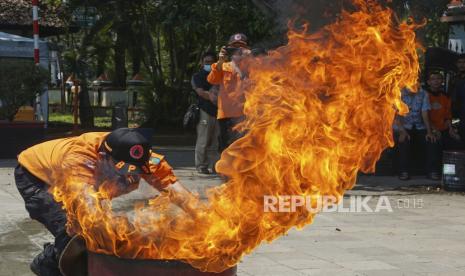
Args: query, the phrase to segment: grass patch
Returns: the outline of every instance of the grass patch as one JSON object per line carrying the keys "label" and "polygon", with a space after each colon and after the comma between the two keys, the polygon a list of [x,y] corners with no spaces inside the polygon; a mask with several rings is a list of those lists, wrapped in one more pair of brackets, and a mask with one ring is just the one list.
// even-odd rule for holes
{"label": "grass patch", "polygon": [[[49,122],[54,123],[58,123],[71,124],[71,126],[74,122],[74,119],[72,114],[53,113],[49,113]],[[107,128],[111,128],[111,116],[95,116],[94,119],[94,123],[95,127]],[[138,125],[138,122],[135,120],[129,120],[128,124],[129,124],[130,127],[134,127]],[[78,118],[78,123],[80,123],[79,120]]]}

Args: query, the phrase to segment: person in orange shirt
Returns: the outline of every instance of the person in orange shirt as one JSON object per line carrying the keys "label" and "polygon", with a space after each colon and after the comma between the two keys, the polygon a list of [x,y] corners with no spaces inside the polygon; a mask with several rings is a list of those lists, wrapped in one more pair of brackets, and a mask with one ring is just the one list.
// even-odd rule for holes
{"label": "person in orange shirt", "polygon": [[208,82],[214,85],[220,85],[218,97],[218,111],[217,116],[220,126],[220,150],[221,152],[241,136],[241,134],[233,128],[243,120],[243,107],[245,100],[244,93],[247,77],[247,71],[243,59],[251,54],[247,37],[243,34],[239,33],[231,36],[228,45],[222,48],[219,55],[219,59],[217,63],[212,64],[210,73],[207,78]]}
{"label": "person in orange shirt", "polygon": [[431,153],[433,166],[438,172],[440,169],[442,153],[443,149],[451,147],[456,143],[455,140],[458,139],[458,135],[452,125],[452,120],[451,101],[450,97],[445,94],[443,88],[443,83],[444,79],[442,74],[438,72],[430,72],[427,80],[428,88],[428,95],[431,107],[431,109],[427,112],[429,117],[433,134],[436,136],[436,141],[431,149],[433,152]]}
{"label": "person in orange shirt", "polygon": [[48,190],[52,186],[70,183],[77,183],[85,185],[92,185],[97,189],[102,190],[111,198],[125,194],[137,189],[141,178],[145,179],[149,184],[158,190],[168,192],[171,200],[187,212],[192,212],[187,203],[192,195],[179,183],[170,166],[162,156],[152,152],[150,141],[137,129],[121,128],[111,132],[92,132],[76,137],[53,140],[36,145],[20,153],[18,160],[19,164],[15,170],[15,179],[16,185],[25,202],[25,206],[31,218],[41,222],[55,237],[55,244],[48,243],[44,245],[44,249],[33,261],[30,266],[31,270],[38,275],[61,275],[58,266],[59,257],[70,239],[66,231],[66,214],[60,203],[55,200]]}

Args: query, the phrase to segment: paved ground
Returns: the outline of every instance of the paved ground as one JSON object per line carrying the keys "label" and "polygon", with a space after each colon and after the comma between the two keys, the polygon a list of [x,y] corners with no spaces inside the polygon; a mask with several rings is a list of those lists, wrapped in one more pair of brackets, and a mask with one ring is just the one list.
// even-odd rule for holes
{"label": "paved ground", "polygon": [[[348,193],[353,196],[373,196],[368,205],[374,209],[380,196],[387,196],[394,212],[364,213],[330,212],[318,215],[314,223],[300,231],[293,230],[287,235],[270,244],[264,244],[252,254],[245,257],[239,265],[239,276],[252,275],[350,275],[465,275],[465,195],[458,193],[448,193],[438,189],[438,183],[419,178],[406,183],[401,183],[392,177],[380,177],[360,176],[356,189]],[[14,185],[12,172],[15,165],[15,160],[0,160],[0,275],[31,275],[28,266],[29,261],[39,252],[43,243],[52,239],[41,225],[29,219]],[[191,148],[159,148],[175,166],[176,172],[186,185],[201,192],[203,188],[216,185],[221,181],[217,177],[199,177],[192,168],[193,152]],[[143,188],[131,196],[139,197],[147,193],[148,186]]]}

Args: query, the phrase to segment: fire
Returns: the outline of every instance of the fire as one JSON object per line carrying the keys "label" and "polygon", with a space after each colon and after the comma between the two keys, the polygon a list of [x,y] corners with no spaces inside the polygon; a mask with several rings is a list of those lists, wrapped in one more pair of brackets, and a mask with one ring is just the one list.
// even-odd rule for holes
{"label": "fire", "polygon": [[392,18],[392,11],[381,7],[374,2],[357,0],[358,12],[343,12],[338,21],[313,34],[304,31],[289,30],[289,44],[271,52],[267,58],[249,60],[249,85],[246,95],[245,111],[247,118],[240,127],[246,134],[223,153],[216,170],[229,177],[229,182],[208,191],[208,203],[192,202],[199,210],[195,218],[188,216],[171,205],[165,195],[137,205],[134,212],[130,215],[113,210],[105,190],[96,191],[84,183],[77,183],[70,177],[61,185],[53,188],[54,197],[63,203],[68,215],[68,229],[85,237],[89,250],[126,258],[165,259],[183,260],[204,271],[220,272],[236,264],[243,255],[250,252],[262,242],[274,240],[294,227],[300,228],[312,222],[314,215],[303,207],[288,213],[264,213],[263,198],[268,195],[301,195],[316,198],[327,195],[341,197],[346,190],[352,188],[359,170],[366,172],[372,171],[382,151],[393,143],[391,126],[397,109],[404,113],[407,109],[400,99],[400,90],[404,87],[414,88],[417,82],[419,67],[413,26],[406,23],[396,24]]}

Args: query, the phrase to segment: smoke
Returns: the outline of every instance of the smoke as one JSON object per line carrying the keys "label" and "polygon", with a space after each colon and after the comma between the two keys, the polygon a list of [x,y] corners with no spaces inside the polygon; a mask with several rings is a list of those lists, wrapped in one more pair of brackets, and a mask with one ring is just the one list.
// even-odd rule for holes
{"label": "smoke", "polygon": [[324,26],[335,22],[340,15],[343,9],[348,10],[353,10],[353,6],[352,1],[344,0],[333,0],[329,1],[325,0],[255,0],[254,3],[266,14],[274,19],[276,28],[277,35],[269,40],[257,43],[253,46],[270,49],[287,44],[287,34],[290,24],[293,30],[299,30],[307,23],[309,32],[314,32],[320,29]]}
{"label": "smoke", "polygon": [[115,164],[113,160],[107,157],[104,153],[99,153],[101,154],[100,158],[96,162],[94,180],[94,186],[97,191],[99,190],[108,196],[108,198],[114,198],[119,196],[130,192],[137,188],[141,177],[140,175],[132,175],[128,176],[119,174],[115,168]]}
{"label": "smoke", "polygon": [[291,20],[295,21],[295,24],[300,25],[305,22],[308,22],[312,31],[319,29],[323,26],[332,23],[339,15],[343,7],[343,0],[328,1],[324,0],[275,0],[273,4],[274,9],[277,15],[277,22],[282,29],[287,30],[287,23]]}

